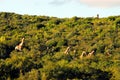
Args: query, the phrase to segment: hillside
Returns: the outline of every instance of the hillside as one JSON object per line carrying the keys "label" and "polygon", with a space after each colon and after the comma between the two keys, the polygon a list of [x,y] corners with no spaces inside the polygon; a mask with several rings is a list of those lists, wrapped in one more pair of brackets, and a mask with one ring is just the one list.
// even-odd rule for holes
{"label": "hillside", "polygon": [[[0,15],[0,80],[55,80],[73,80],[71,79],[78,80],[120,80],[120,45],[120,16],[112,16],[105,18],[94,18],[90,17],[86,18],[79,17],[65,18],[60,18],[44,16],[28,15],[23,15],[12,13],[1,12]],[[15,50],[16,45],[20,43],[22,38],[24,38],[23,43],[21,50]],[[93,51],[94,51],[92,55],[91,56],[86,56],[91,52]],[[84,54],[81,59],[81,57],[83,50],[86,54],[86,55]],[[68,47],[68,50],[65,54],[65,52]]]}

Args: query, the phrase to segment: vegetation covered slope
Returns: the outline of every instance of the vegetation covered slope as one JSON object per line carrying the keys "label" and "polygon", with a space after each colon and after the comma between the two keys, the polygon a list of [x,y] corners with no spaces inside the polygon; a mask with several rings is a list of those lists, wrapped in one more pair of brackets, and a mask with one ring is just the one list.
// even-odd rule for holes
{"label": "vegetation covered slope", "polygon": [[[67,18],[60,18],[44,16],[39,16],[21,15],[13,13],[0,12],[0,17],[0,80],[55,80],[65,80],[69,79],[80,80],[120,80],[120,35],[120,16],[111,16],[107,18],[81,18],[77,17]],[[88,57],[84,57],[80,60],[80,55],[81,55],[83,51],[90,52],[93,50],[96,50],[94,55],[89,58]],[[22,51],[16,51],[14,46],[18,45],[24,36],[25,40],[23,46]],[[69,54],[65,54],[64,52],[69,45],[71,48]],[[107,54],[105,54],[109,52],[110,53],[109,57]]]}

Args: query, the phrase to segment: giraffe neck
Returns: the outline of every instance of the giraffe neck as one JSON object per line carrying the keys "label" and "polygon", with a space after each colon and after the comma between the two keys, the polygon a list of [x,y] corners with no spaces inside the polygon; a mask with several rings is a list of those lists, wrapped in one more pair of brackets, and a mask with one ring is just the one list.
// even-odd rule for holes
{"label": "giraffe neck", "polygon": [[20,46],[22,46],[24,41],[24,37],[19,45]]}
{"label": "giraffe neck", "polygon": [[23,45],[23,42],[22,42],[18,45],[21,46]]}
{"label": "giraffe neck", "polygon": [[67,54],[68,54],[70,50],[70,46],[69,48],[68,46],[64,53]]}
{"label": "giraffe neck", "polygon": [[92,56],[94,53],[94,51],[93,51],[89,53],[88,56]]}

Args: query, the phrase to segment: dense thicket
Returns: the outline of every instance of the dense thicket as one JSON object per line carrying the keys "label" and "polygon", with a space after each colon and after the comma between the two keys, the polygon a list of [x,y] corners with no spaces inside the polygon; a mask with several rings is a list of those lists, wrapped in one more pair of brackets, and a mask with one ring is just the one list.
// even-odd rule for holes
{"label": "dense thicket", "polygon": [[[0,80],[55,80],[72,80],[70,79],[78,80],[120,80],[120,35],[120,16],[111,16],[107,18],[91,18],[93,17],[85,18],[78,17],[66,18],[60,18],[44,16],[28,15],[21,15],[13,13],[0,12],[0,17]],[[80,55],[81,55],[83,51],[90,52],[95,49],[96,50],[94,56],[90,57],[91,58],[85,57],[82,58],[84,59],[80,59]],[[23,46],[22,51],[18,51],[14,49],[16,45],[20,43],[20,41],[24,36],[25,40]],[[71,48],[69,54],[64,54],[64,52],[69,45]],[[107,54],[109,51],[110,55],[108,56]]]}

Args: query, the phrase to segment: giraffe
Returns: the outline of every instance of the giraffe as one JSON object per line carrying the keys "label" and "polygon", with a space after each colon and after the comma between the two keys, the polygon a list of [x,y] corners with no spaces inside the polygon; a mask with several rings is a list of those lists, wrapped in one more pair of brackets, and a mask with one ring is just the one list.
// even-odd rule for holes
{"label": "giraffe", "polygon": [[93,55],[95,55],[93,54],[97,51],[95,50],[97,49],[93,50],[87,54],[86,50],[85,52],[84,50],[80,56],[80,60],[81,59],[85,56],[85,57],[89,57],[89,58]]}
{"label": "giraffe", "polygon": [[25,38],[22,38],[21,43],[15,47],[15,50],[21,51],[23,45],[24,39]]}
{"label": "giraffe", "polygon": [[90,57],[96,52],[93,50],[86,56]]}
{"label": "giraffe", "polygon": [[67,48],[64,53],[67,54],[69,54],[70,50],[71,47],[67,47]]}
{"label": "giraffe", "polygon": [[106,52],[106,56],[111,56],[110,52]]}
{"label": "giraffe", "polygon": [[84,55],[85,57],[86,53],[87,52],[83,51],[80,57],[81,60],[83,57]]}

